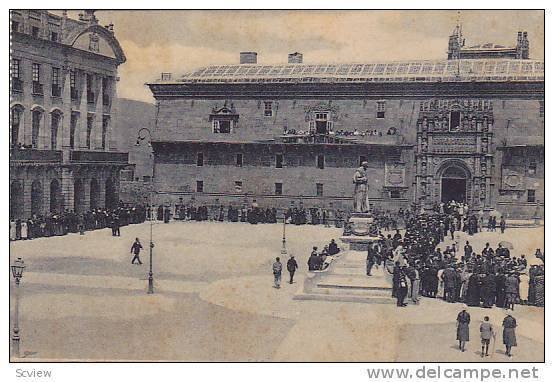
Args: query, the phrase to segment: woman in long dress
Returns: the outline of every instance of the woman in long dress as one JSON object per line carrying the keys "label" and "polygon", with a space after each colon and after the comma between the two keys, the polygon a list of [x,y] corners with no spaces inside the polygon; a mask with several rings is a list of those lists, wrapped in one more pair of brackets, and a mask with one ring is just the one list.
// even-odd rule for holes
{"label": "woman in long dress", "polygon": [[23,240],[27,240],[28,236],[28,228],[26,220],[21,223],[21,239]]}
{"label": "woman in long dress", "polygon": [[459,342],[459,349],[463,352],[465,352],[465,343],[469,341],[469,331],[470,315],[465,308],[457,315],[457,338],[456,338]]}
{"label": "woman in long dress", "polygon": [[520,303],[527,303],[526,299],[528,298],[529,287],[529,283],[530,279],[528,274],[526,273],[522,273],[520,274],[519,293]]}
{"label": "woman in long dress", "polygon": [[508,314],[503,321],[503,342],[506,348],[505,354],[509,357],[512,356],[511,352],[511,348],[517,345],[517,341],[515,331],[516,326],[517,328],[517,323],[514,317]]}
{"label": "woman in long dress", "polygon": [[10,223],[10,237],[9,235],[10,241],[16,240],[16,224],[14,220],[11,220]]}

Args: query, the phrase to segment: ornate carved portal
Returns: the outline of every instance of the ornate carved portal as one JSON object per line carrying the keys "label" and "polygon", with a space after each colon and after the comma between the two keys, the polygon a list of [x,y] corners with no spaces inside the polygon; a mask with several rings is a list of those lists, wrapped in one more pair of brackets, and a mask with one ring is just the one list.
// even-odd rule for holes
{"label": "ornate carved portal", "polygon": [[491,207],[491,181],[493,161],[492,149],[493,127],[494,120],[492,102],[479,99],[449,99],[447,100],[430,100],[421,102],[417,125],[417,131],[415,193],[415,203],[429,209],[441,202],[445,203],[453,200],[466,203],[474,209]]}

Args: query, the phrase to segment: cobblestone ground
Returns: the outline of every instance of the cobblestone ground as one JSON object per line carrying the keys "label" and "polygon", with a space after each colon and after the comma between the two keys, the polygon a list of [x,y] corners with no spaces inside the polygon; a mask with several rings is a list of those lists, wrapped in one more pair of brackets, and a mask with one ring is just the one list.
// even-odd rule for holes
{"label": "cobblestone ground", "polygon": [[[471,308],[473,326],[468,351],[462,354],[456,350],[454,321],[461,306],[425,298],[420,305],[399,310],[393,305],[308,301],[296,301],[291,298],[301,286],[308,256],[313,245],[320,247],[341,234],[341,230],[319,226],[287,226],[287,250],[296,256],[300,267],[295,284],[284,283],[280,291],[272,288],[271,265],[281,248],[282,225],[255,225],[236,223],[174,222],[154,225],[154,255],[155,295],[146,295],[148,251],[141,253],[143,266],[131,265],[130,246],[137,236],[147,249],[149,224],[123,227],[121,237],[112,237],[110,229],[58,237],[11,243],[10,258],[23,257],[27,265],[22,283],[20,312],[23,360],[160,360],[211,361],[479,361],[478,322],[486,313],[497,327],[505,316],[503,310]],[[511,361],[542,361],[544,357],[544,316],[541,308],[518,306],[514,314],[518,321],[518,346]],[[479,249],[488,241],[494,248],[500,240],[512,241],[515,255],[526,254],[533,263],[534,248],[543,248],[543,228],[509,229],[505,234],[484,232],[468,238],[474,248]],[[490,361],[509,361],[503,355],[495,353]],[[456,239],[463,244],[467,237],[462,234]],[[500,337],[495,348],[502,349]]]}

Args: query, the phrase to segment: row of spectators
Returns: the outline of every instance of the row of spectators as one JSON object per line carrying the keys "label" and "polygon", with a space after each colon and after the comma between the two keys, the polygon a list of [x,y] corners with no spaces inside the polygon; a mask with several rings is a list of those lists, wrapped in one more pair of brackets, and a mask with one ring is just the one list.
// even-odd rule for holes
{"label": "row of spectators", "polygon": [[34,214],[30,219],[12,219],[10,222],[10,240],[21,240],[32,239],[42,237],[61,236],[70,233],[74,233],[106,228],[106,227],[117,228],[131,224],[136,224],[144,222],[146,218],[146,210],[145,206],[140,204],[134,205],[125,205],[121,202],[116,209],[97,208],[91,209],[82,213],[77,213],[72,210],[66,210],[60,213],[51,213],[44,215],[40,215]]}

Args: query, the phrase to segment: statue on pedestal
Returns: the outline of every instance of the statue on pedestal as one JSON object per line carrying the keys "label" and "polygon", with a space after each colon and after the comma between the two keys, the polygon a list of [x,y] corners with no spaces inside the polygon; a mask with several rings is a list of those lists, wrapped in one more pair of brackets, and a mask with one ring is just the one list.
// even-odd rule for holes
{"label": "statue on pedestal", "polygon": [[354,211],[357,212],[364,213],[369,212],[368,187],[367,170],[368,166],[368,162],[364,161],[361,165],[355,172],[353,177],[354,189]]}

